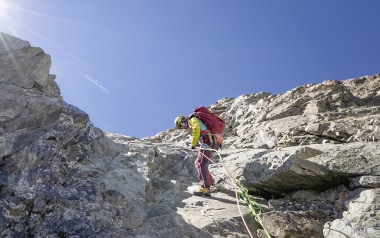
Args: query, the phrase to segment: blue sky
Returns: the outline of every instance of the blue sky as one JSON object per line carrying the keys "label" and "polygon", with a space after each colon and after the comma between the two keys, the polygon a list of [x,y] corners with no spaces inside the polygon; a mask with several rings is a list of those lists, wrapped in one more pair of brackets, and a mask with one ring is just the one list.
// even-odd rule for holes
{"label": "blue sky", "polygon": [[40,47],[52,57],[53,64],[50,73],[55,74],[64,100],[78,107],[88,113],[92,122],[104,131],[138,137],[151,136],[172,127],[175,116],[190,114],[196,106],[210,105],[222,98],[257,93],[262,91],[279,94],[301,85],[321,82],[328,79],[341,80],[380,73],[380,0],[322,0],[316,1],[294,0],[138,0],[0,0],[0,31],[28,41],[34,46]]}

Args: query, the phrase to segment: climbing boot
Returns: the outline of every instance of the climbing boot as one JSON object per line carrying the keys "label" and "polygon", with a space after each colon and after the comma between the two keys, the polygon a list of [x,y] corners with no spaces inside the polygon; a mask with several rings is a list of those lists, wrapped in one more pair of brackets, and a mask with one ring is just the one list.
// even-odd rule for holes
{"label": "climbing boot", "polygon": [[202,196],[211,196],[210,190],[207,188],[205,188],[201,187],[201,188],[193,192],[194,195],[200,196],[204,195]]}

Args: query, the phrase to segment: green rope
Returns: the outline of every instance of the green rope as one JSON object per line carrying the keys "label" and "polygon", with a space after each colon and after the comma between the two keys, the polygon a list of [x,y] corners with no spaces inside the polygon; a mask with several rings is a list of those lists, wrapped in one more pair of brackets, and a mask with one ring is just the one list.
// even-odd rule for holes
{"label": "green rope", "polygon": [[220,160],[230,179],[234,182],[238,189],[237,194],[238,192],[238,197],[247,204],[255,220],[258,224],[264,231],[267,237],[271,238],[271,236],[264,226],[259,216],[258,215],[264,212],[263,208],[256,202],[254,200],[248,193],[248,189],[244,187],[241,183],[234,178],[227,168],[219,152],[216,150],[208,148],[201,148],[204,150],[208,150],[216,152]]}

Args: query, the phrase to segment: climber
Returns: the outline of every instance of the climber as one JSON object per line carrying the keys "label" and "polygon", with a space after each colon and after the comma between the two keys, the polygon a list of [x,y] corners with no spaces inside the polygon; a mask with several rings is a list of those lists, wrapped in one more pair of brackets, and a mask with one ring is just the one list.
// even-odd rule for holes
{"label": "climber", "polygon": [[201,147],[199,150],[198,155],[194,163],[197,170],[199,181],[200,179],[200,188],[192,193],[195,195],[201,196],[203,195],[207,196],[211,196],[210,191],[210,186],[215,184],[215,182],[208,169],[208,163],[211,158],[212,154],[210,150],[205,150],[201,148],[211,148],[213,138],[210,131],[200,119],[194,116],[187,117],[183,116],[177,116],[174,122],[175,128],[180,129],[185,129],[189,131],[192,135],[191,149],[195,149],[195,147],[200,141]]}

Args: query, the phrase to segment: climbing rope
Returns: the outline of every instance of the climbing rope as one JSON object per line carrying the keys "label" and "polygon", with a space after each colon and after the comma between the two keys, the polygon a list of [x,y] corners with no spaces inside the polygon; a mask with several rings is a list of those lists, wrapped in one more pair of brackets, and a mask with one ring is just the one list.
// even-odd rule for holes
{"label": "climbing rope", "polygon": [[267,237],[271,238],[271,236],[267,230],[265,228],[259,216],[258,215],[264,211],[258,203],[254,201],[250,195],[248,193],[248,189],[246,188],[238,181],[233,177],[227,168],[220,154],[217,150],[209,148],[202,148],[198,151],[206,158],[212,163],[217,165],[220,166],[218,164],[214,162],[211,158],[207,157],[204,153],[201,152],[201,150],[207,150],[215,152],[218,156],[220,161],[228,176],[233,183],[233,185],[235,193],[236,201],[239,211],[241,217],[245,227],[251,238],[253,238],[253,236],[247,224],[241,211],[239,200],[240,199],[245,202],[248,206],[255,220],[260,226],[264,231]]}
{"label": "climbing rope", "polygon": [[[240,215],[245,227],[251,238],[254,238],[245,220],[240,207],[239,199],[245,202],[249,208],[255,220],[264,231],[267,237],[271,238],[271,236],[264,226],[259,216],[258,215],[264,211],[260,206],[260,205],[256,203],[248,193],[248,189],[241,185],[240,182],[235,179],[231,174],[227,168],[219,152],[214,149],[201,147],[199,150],[208,150],[214,152],[218,155],[220,161],[228,176],[232,182],[232,185],[234,188],[236,200]],[[220,167],[220,165],[212,160],[212,159],[208,157],[203,153],[201,154],[206,158],[212,163]],[[149,143],[155,145],[164,145],[162,144],[172,145],[172,143]],[[127,143],[138,143],[136,142],[130,141]],[[137,142],[140,143],[142,142]]]}

